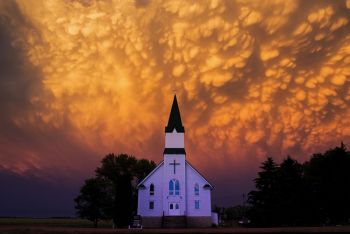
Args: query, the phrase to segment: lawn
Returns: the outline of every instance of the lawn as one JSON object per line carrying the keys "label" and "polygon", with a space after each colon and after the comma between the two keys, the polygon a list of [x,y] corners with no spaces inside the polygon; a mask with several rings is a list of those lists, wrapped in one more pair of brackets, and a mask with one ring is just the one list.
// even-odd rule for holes
{"label": "lawn", "polygon": [[0,234],[87,234],[110,233],[179,233],[256,233],[331,233],[329,232],[338,233],[350,233],[350,226],[320,227],[288,227],[266,228],[244,228],[240,227],[226,228],[201,228],[171,229],[147,229],[139,230],[117,229],[111,229],[111,222],[102,222],[99,228],[93,228],[91,222],[83,219],[67,218],[54,218],[50,219],[30,218],[0,218]]}
{"label": "lawn", "polygon": [[[90,221],[85,219],[73,218],[0,218],[0,228],[6,226],[25,226],[46,227],[93,227],[93,223]],[[99,227],[112,227],[112,225],[111,221],[103,221],[99,222]]]}

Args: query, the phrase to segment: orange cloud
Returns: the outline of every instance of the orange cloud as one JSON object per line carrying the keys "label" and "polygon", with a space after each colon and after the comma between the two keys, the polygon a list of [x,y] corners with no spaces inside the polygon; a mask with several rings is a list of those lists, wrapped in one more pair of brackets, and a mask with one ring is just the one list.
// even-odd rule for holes
{"label": "orange cloud", "polygon": [[[29,137],[34,130],[40,135],[40,144],[21,145],[13,159],[9,159],[8,149],[14,146],[5,142],[0,147],[0,157],[8,168],[22,172],[30,169],[47,170],[64,165],[74,171],[81,164],[78,159],[73,165],[68,158],[74,157],[84,159],[84,152],[91,152],[91,165],[108,152],[127,152],[158,161],[161,157],[163,130],[169,110],[174,84],[179,97],[180,106],[186,127],[187,147],[192,162],[206,171],[213,167],[213,160],[219,168],[234,167],[251,167],[268,154],[279,157],[291,154],[302,161],[311,153],[349,139],[350,62],[349,1],[317,2],[274,0],[262,2],[246,1],[145,1],[141,3],[137,1],[20,1],[0,4],[1,26],[13,29],[6,32],[11,39],[10,47],[21,55],[24,63],[18,65],[28,69],[19,75],[29,83],[37,82],[36,88],[26,90],[24,98],[25,110],[10,112],[6,119],[13,127]],[[62,152],[55,139],[55,134],[60,134],[58,139],[74,149]],[[2,101],[15,100],[16,96],[14,90],[11,97],[2,97]],[[55,151],[55,159],[49,155],[51,150]],[[0,139],[6,139],[5,135],[0,133]],[[35,73],[35,78],[26,75]]]}

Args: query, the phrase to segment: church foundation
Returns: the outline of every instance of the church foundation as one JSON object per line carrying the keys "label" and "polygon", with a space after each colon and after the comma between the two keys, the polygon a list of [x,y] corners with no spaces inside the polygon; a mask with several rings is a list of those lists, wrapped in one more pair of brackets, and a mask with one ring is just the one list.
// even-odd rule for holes
{"label": "church foundation", "polygon": [[[206,227],[211,227],[211,217],[205,216],[187,216],[186,219],[187,222],[186,223],[187,227],[193,228]],[[160,228],[164,225],[162,225],[163,220],[162,217],[143,217],[142,219],[142,223],[143,227],[148,228]]]}
{"label": "church foundation", "polygon": [[188,216],[187,219],[187,226],[190,227],[210,227],[212,226],[211,217],[207,216]]}
{"label": "church foundation", "polygon": [[150,228],[158,228],[162,227],[162,217],[142,217],[142,223],[143,227]]}

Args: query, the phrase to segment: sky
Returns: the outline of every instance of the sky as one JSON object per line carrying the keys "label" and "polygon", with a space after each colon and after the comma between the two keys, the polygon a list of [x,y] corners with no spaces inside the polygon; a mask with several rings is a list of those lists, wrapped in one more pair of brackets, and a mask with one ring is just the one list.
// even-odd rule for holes
{"label": "sky", "polygon": [[0,5],[0,182],[0,216],[74,216],[73,199],[85,179],[92,176],[101,159],[108,153],[126,153],[160,162],[164,146],[164,128],[167,122],[174,93],[176,92],[184,126],[186,130],[185,143],[187,158],[214,186],[213,204],[229,206],[242,203],[242,195],[254,188],[253,180],[261,162],[269,155],[279,162],[289,155],[301,162],[309,159],[311,155],[350,141],[350,0],[323,1],[271,0],[254,1],[244,0],[227,1],[213,0],[190,1],[130,0],[27,0],[9,1],[1,0]]}

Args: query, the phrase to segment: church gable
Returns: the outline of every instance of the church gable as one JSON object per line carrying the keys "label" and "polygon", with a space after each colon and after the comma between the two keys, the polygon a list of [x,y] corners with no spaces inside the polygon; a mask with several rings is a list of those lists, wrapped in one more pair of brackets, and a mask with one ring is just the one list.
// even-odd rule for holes
{"label": "church gable", "polygon": [[162,215],[163,211],[162,203],[163,191],[163,184],[162,182],[164,166],[164,162],[162,161],[147,177],[138,184],[138,214],[146,214],[149,216],[158,217]]}
{"label": "church gable", "polygon": [[187,162],[186,163],[187,189],[186,187],[187,193],[187,215],[192,217],[211,216],[211,208],[210,193],[213,188],[211,184],[192,166]]}
{"label": "church gable", "polygon": [[202,174],[197,170],[187,161],[186,162],[186,172],[189,173],[188,171],[190,171],[193,176],[198,178],[197,179],[203,182],[203,186],[207,187],[205,188],[210,188],[212,190],[214,188]]}
{"label": "church gable", "polygon": [[140,182],[139,183],[137,186],[137,188],[141,188],[142,189],[148,181],[152,179],[152,177],[156,177],[158,173],[156,172],[162,172],[162,168],[164,164],[164,161],[161,161],[156,168],[155,168]]}

